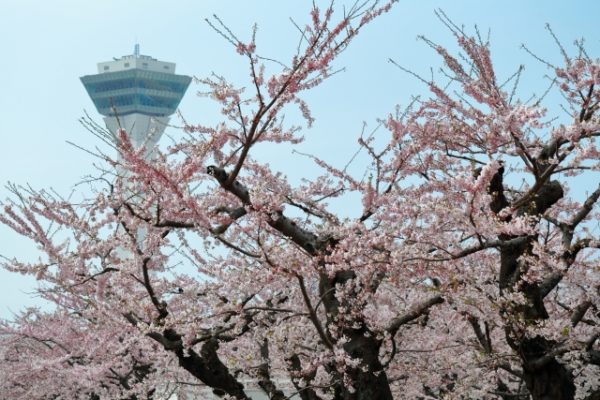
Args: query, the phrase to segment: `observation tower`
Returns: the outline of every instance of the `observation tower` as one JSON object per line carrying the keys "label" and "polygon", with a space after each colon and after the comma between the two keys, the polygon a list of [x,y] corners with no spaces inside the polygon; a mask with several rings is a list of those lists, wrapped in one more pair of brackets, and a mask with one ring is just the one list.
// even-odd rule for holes
{"label": "observation tower", "polygon": [[87,75],[80,78],[99,113],[104,116],[104,121],[107,128],[114,136],[120,127],[126,130],[133,146],[137,148],[144,146],[148,152],[154,147],[162,135],[168,123],[170,117],[176,110],[191,81],[191,77],[175,74],[175,63],[160,61],[149,56],[139,54],[139,44],[135,44],[134,53],[111,61],[97,63],[98,73],[94,75]]}

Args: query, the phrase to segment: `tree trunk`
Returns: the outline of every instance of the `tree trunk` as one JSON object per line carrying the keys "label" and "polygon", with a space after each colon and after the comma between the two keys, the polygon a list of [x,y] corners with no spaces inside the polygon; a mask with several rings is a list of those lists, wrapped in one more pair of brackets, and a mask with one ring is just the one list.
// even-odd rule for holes
{"label": "tree trunk", "polygon": [[347,353],[353,358],[361,360],[360,365],[356,368],[349,371],[348,373],[353,383],[353,391],[343,385],[338,397],[341,400],[393,400],[393,398],[386,374],[379,360],[380,341],[374,338],[371,332],[364,328],[363,328],[344,333],[350,340],[343,346]]}
{"label": "tree trunk", "polygon": [[545,355],[553,347],[553,343],[542,337],[537,336],[531,339],[524,340],[521,345],[521,351],[524,367],[524,380],[533,400],[573,400],[575,397],[575,391],[574,378],[570,370],[553,358],[540,367],[534,368],[530,368],[530,363]]}
{"label": "tree trunk", "polygon": [[210,339],[203,343],[199,354],[189,348],[186,355],[182,344],[181,335],[171,330],[164,331],[164,338],[174,344],[174,348],[168,349],[174,352],[178,359],[180,366],[202,382],[212,388],[214,394],[220,397],[227,395],[240,400],[250,400],[244,392],[244,387],[229,371],[219,358],[217,352],[219,344],[217,339]]}

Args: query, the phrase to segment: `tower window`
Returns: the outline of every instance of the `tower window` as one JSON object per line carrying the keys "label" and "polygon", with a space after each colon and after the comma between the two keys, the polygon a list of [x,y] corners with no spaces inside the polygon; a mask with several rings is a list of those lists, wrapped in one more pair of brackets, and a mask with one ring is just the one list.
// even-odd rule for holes
{"label": "tower window", "polygon": [[124,67],[128,67],[131,65],[129,63],[125,63],[124,66]]}

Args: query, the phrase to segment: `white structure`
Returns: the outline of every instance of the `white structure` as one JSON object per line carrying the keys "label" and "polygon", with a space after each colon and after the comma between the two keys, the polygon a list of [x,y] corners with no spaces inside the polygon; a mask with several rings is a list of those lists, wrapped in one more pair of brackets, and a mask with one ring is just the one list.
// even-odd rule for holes
{"label": "white structure", "polygon": [[119,128],[125,129],[134,147],[138,148],[142,145],[149,151],[155,146],[167,125],[169,118],[176,110],[191,81],[191,77],[183,75],[175,75],[175,63],[160,61],[149,56],[139,54],[139,45],[136,44],[134,53],[111,61],[98,63],[98,74],[83,76],[81,80],[100,114],[104,115],[104,120],[107,127],[114,136]]}
{"label": "white structure", "polygon": [[[191,388],[187,390],[185,387],[180,390],[178,394],[173,396],[167,400],[220,400],[222,398],[213,394],[211,388]],[[245,393],[253,400],[269,400],[269,396],[255,384],[247,381],[243,383],[245,387]],[[286,382],[276,382],[277,387],[284,392],[287,396],[291,396],[290,399],[296,399],[300,398],[297,394],[293,395],[296,391],[291,385],[290,382],[284,381]]]}
{"label": "white structure", "polygon": [[98,63],[98,73],[116,72],[131,69],[142,69],[157,72],[161,72],[173,74],[175,73],[175,63],[160,61],[149,56],[139,54],[139,45],[135,44],[134,53],[130,55],[123,56],[119,59],[115,59],[112,61],[102,62]]}

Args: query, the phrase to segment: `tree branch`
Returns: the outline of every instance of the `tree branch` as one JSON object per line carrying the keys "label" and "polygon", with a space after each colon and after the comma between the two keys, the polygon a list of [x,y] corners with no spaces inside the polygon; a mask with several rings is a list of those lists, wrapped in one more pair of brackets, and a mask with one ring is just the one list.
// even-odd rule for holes
{"label": "tree branch", "polygon": [[333,346],[329,338],[324,330],[318,317],[315,310],[312,305],[304,283],[304,279],[300,275],[296,275],[299,283],[302,295],[309,312],[309,317],[311,321],[315,327],[319,335],[325,346],[332,350]]}
{"label": "tree branch", "polygon": [[436,295],[421,303],[416,306],[410,311],[392,320],[386,329],[394,337],[400,327],[416,319],[427,312],[432,306],[443,303],[445,301],[441,295]]}
{"label": "tree branch", "polygon": [[[290,239],[310,254],[314,255],[327,244],[323,241],[319,241],[317,236],[313,233],[306,230],[297,225],[295,221],[287,217],[280,212],[274,212],[267,221],[269,225]],[[228,173],[222,168],[215,166],[208,166],[207,173],[212,176],[218,181],[222,188],[236,196],[246,207],[252,207],[251,201],[248,189],[237,180],[230,182]]]}

